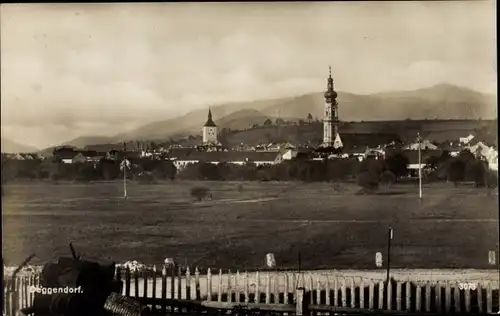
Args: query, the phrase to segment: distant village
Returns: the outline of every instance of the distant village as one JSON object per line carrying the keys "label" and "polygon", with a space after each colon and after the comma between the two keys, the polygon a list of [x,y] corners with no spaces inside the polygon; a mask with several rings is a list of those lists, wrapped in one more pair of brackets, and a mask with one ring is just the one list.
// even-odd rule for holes
{"label": "distant village", "polygon": [[[262,144],[254,146],[242,144],[228,148],[220,143],[220,132],[209,107],[205,124],[201,126],[202,138],[199,144],[192,146],[186,146],[171,144],[167,147],[159,146],[147,146],[140,142],[135,142],[133,148],[129,145],[102,145],[88,146],[84,149],[69,147],[55,148],[50,157],[45,157],[39,153],[2,154],[5,159],[19,160],[38,160],[51,159],[55,162],[69,164],[90,162],[97,163],[103,159],[114,160],[145,158],[164,160],[170,160],[177,169],[181,170],[190,164],[202,162],[217,164],[222,162],[239,165],[252,163],[258,166],[265,165],[275,165],[287,160],[311,160],[344,159],[355,158],[361,161],[370,157],[381,160],[395,152],[402,154],[408,158],[408,168],[411,172],[425,167],[427,160],[431,157],[439,157],[445,150],[451,156],[457,156],[462,150],[469,150],[475,157],[487,162],[490,170],[498,171],[498,150],[495,145],[489,144],[484,140],[474,135],[468,135],[439,144],[426,139],[421,139],[416,134],[413,142],[403,143],[398,135],[389,133],[384,135],[362,134],[339,134],[339,124],[337,94],[334,89],[331,71],[327,81],[327,88],[324,95],[325,101],[323,124],[323,138],[322,143],[316,146],[291,143],[287,142]],[[421,153],[420,164],[418,154],[419,148]],[[306,124],[311,124],[312,116]]]}

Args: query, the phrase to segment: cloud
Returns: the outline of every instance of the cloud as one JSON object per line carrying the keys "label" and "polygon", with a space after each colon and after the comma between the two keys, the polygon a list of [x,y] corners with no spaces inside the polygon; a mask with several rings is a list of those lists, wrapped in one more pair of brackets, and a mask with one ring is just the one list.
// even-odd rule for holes
{"label": "cloud", "polygon": [[331,3],[295,3],[129,4],[3,5],[1,13],[1,67],[2,124],[23,135],[45,125],[48,131],[37,129],[40,139],[46,138],[45,143],[53,142],[63,130],[67,134],[120,133],[124,124],[136,125],[169,117],[211,104],[285,96],[323,90],[328,65],[332,66],[336,88],[343,91],[365,93],[396,89],[414,89],[442,82],[464,85],[483,91],[496,92],[496,52],[495,17],[491,2],[477,2],[399,3],[395,2]]}

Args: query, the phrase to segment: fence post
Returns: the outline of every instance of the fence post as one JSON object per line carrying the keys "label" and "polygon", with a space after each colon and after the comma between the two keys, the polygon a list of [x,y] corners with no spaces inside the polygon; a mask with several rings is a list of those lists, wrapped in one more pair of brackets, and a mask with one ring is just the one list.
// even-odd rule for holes
{"label": "fence post", "polygon": [[369,302],[368,307],[370,310],[374,309],[374,281],[372,280],[370,280],[369,289]]}

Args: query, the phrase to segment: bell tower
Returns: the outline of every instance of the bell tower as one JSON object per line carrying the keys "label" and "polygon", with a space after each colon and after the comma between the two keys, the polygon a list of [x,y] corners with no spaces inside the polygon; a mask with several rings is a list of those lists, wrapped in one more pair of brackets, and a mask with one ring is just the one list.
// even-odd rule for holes
{"label": "bell tower", "polygon": [[212,114],[209,106],[208,117],[208,118],[206,122],[203,127],[203,144],[206,145],[216,145],[218,144],[217,135],[217,127],[212,118]]}
{"label": "bell tower", "polygon": [[334,89],[333,79],[331,73],[331,65],[329,68],[329,76],[327,80],[327,89],[324,94],[325,100],[325,104],[323,124],[323,142],[322,147],[329,147],[338,148],[343,147],[342,142],[338,133],[338,127],[339,123],[338,116],[338,109],[337,94]]}

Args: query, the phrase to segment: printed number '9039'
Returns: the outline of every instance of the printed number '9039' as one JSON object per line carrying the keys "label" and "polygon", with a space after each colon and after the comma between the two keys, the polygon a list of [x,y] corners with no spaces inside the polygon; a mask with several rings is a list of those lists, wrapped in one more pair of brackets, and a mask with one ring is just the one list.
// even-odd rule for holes
{"label": "printed number '9039'", "polygon": [[477,286],[475,283],[459,283],[459,289],[462,290],[476,290]]}

